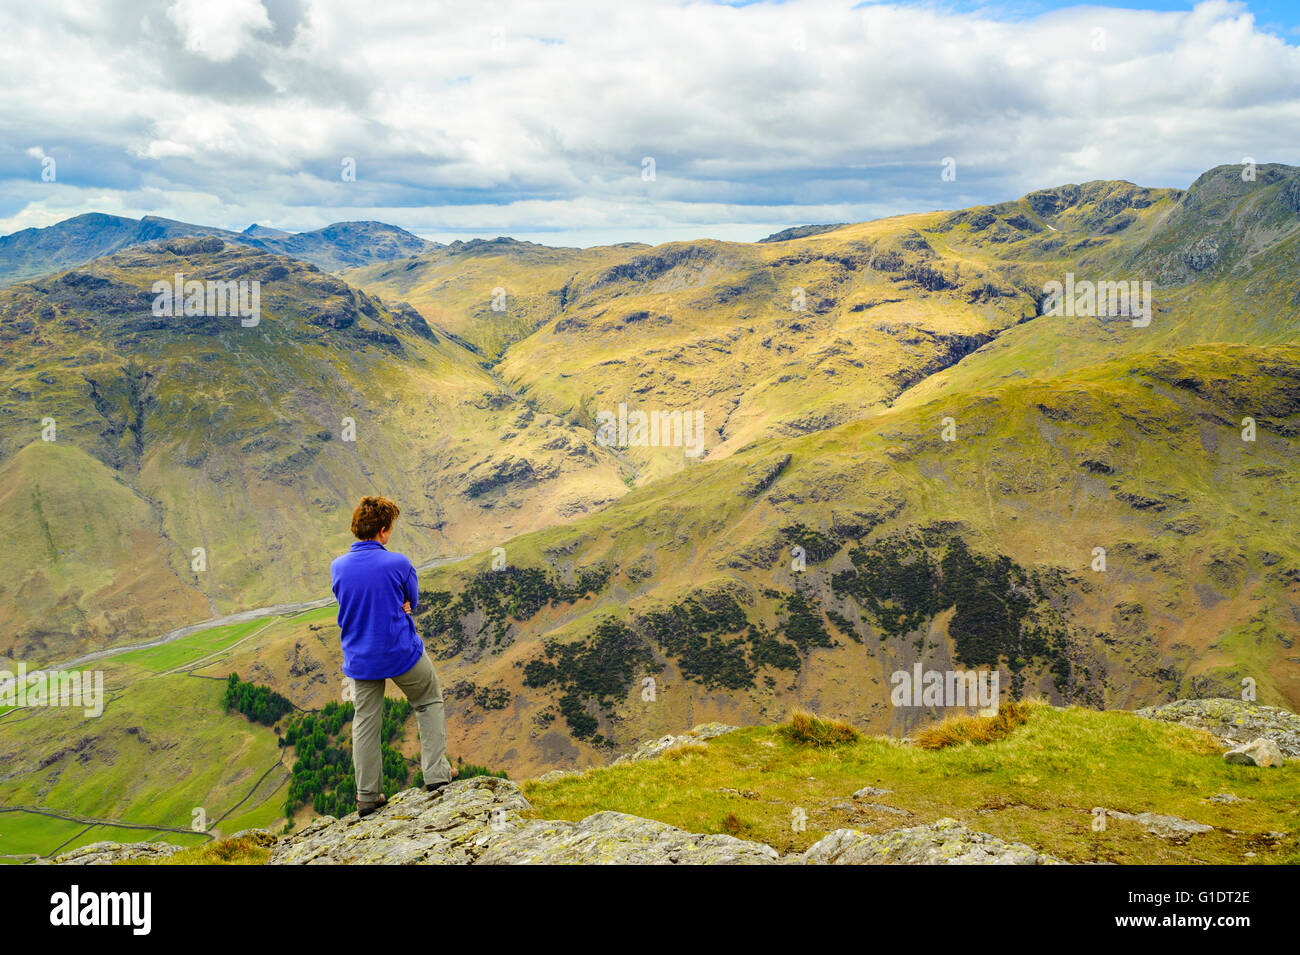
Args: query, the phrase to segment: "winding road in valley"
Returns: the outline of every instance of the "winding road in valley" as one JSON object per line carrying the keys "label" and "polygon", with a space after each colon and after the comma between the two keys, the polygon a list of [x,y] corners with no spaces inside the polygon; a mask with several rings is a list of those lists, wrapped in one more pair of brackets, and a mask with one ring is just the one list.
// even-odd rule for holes
{"label": "winding road in valley", "polygon": [[[203,630],[269,617],[312,610],[335,603],[335,599],[331,596],[307,601],[280,604],[247,610],[212,618],[175,629],[153,640],[95,651],[64,663],[42,668],[48,670],[66,670],[129,652],[161,646]],[[469,555],[435,558],[415,566],[418,572],[468,559]]]}

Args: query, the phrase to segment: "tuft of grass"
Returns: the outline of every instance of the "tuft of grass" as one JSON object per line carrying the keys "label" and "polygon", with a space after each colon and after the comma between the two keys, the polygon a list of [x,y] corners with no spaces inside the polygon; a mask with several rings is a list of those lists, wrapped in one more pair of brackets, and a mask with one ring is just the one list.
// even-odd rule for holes
{"label": "tuft of grass", "polygon": [[661,755],[664,759],[681,760],[692,755],[700,755],[708,752],[708,746],[701,742],[684,742],[665,750]]}
{"label": "tuft of grass", "polygon": [[938,750],[965,743],[984,744],[1005,738],[1017,727],[1027,722],[1033,703],[1029,702],[1007,701],[1001,703],[996,714],[992,716],[955,715],[924,729],[913,735],[913,741],[919,748],[930,750]]}
{"label": "tuft of grass", "polygon": [[819,747],[837,745],[856,742],[860,737],[858,730],[849,724],[835,719],[822,719],[809,712],[796,710],[791,713],[790,720],[779,728],[784,737],[794,743]]}
{"label": "tuft of grass", "polygon": [[165,858],[129,860],[120,864],[134,865],[262,865],[267,862],[270,853],[269,846],[275,841],[258,832],[233,838],[226,838],[200,846],[184,849]]}

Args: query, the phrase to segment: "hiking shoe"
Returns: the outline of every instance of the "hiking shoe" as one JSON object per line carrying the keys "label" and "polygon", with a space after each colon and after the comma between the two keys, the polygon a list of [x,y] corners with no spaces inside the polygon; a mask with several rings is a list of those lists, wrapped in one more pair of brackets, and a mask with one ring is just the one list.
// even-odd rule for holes
{"label": "hiking shoe", "polygon": [[425,785],[426,792],[433,793],[437,792],[450,784],[451,780],[438,783],[430,783]]}
{"label": "hiking shoe", "polygon": [[359,818],[364,818],[375,812],[387,804],[388,800],[382,793],[377,800],[372,802],[359,800],[357,802]]}

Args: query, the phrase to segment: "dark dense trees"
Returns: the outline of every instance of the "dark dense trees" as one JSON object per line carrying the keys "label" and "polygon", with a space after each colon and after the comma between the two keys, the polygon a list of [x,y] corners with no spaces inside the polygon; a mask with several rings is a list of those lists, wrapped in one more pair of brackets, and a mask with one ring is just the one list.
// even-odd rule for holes
{"label": "dark dense trees", "polygon": [[801,651],[805,652],[814,647],[833,647],[835,643],[823,624],[820,607],[815,602],[811,602],[800,592],[792,592],[784,596],[784,608],[788,618],[780,627],[780,631]]}
{"label": "dark dense trees", "polygon": [[637,627],[665,654],[675,659],[684,678],[696,681],[707,687],[736,689],[753,686],[754,669],[748,658],[746,641],[743,637],[728,639],[727,635],[746,631],[749,622],[743,609],[729,593],[704,597],[691,597],[664,610],[646,613],[637,619]]}
{"label": "dark dense trees", "polygon": [[557,705],[574,738],[602,742],[593,708],[612,714],[614,704],[625,699],[638,675],[660,672],[652,647],[676,662],[683,677],[710,688],[740,689],[754,686],[758,669],[765,667],[798,671],[801,651],[813,646],[834,646],[816,608],[798,594],[781,595],[789,618],[778,629],[789,641],[750,622],[744,610],[732,595],[724,593],[692,596],[670,606],[638,616],[630,626],[610,617],[600,623],[588,638],[569,643],[549,642],[541,655],[524,665],[524,685],[532,688],[557,687],[561,691]]}
{"label": "dark dense trees", "polygon": [[[471,577],[457,596],[445,591],[431,592],[425,599],[426,608],[415,617],[420,632],[434,647],[440,657],[450,657],[465,650],[476,637],[484,648],[490,635],[495,646],[505,644],[509,619],[528,620],[551,602],[572,602],[603,589],[610,576],[609,569],[598,565],[574,570],[570,582],[563,575],[538,568],[505,567],[499,570],[482,572]],[[474,634],[466,633],[461,621],[477,611],[483,614],[483,624]]]}
{"label": "dark dense trees", "polygon": [[1069,665],[1064,653],[1065,632],[1040,628],[1034,621],[1035,607],[1046,598],[1039,583],[1005,555],[987,556],[971,552],[961,537],[949,537],[942,557],[937,560],[920,540],[899,536],[852,548],[848,554],[854,568],[834,574],[830,582],[836,597],[850,596],[869,612],[883,640],[917,631],[944,609],[955,610],[948,628],[959,661],[968,666],[992,668],[1004,660],[1014,674],[1035,657],[1047,659],[1060,690],[1068,679]]}
{"label": "dark dense trees", "polygon": [[918,543],[905,538],[879,540],[871,546],[857,546],[848,553],[854,569],[835,573],[831,579],[832,592],[838,597],[851,596],[872,615],[883,641],[889,637],[899,637],[916,630],[939,610],[938,601],[939,571],[927,550]]}
{"label": "dark dense trees", "polygon": [[235,710],[251,720],[272,727],[284,716],[294,710],[293,705],[288,699],[265,686],[241,681],[237,673],[231,673],[228,678],[223,701],[224,708],[228,712]]}
{"label": "dark dense trees", "polygon": [[563,691],[558,706],[575,738],[594,739],[598,723],[585,708],[588,701],[608,711],[625,697],[634,677],[639,673],[655,666],[653,656],[645,642],[631,630],[615,619],[607,618],[599,623],[591,636],[585,640],[564,644],[553,641],[547,643],[540,658],[531,659],[524,669],[524,686],[537,688],[555,685]]}
{"label": "dark dense trees", "polygon": [[[294,746],[296,755],[285,805],[286,816],[291,818],[300,806],[310,804],[317,813],[338,816],[346,815],[355,809],[356,787],[352,764],[350,740],[341,740],[342,728],[354,718],[354,704],[331,702],[318,713],[307,713],[289,722],[281,739],[281,746]],[[401,731],[412,713],[409,701],[384,698],[380,737],[384,794],[390,796],[406,787],[410,778],[410,768],[405,757],[389,745]]]}

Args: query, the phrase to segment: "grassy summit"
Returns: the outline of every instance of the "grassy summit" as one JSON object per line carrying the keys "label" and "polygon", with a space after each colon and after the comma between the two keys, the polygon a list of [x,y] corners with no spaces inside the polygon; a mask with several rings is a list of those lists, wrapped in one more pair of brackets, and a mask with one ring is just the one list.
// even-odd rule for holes
{"label": "grassy summit", "polygon": [[[620,764],[546,782],[528,781],[523,790],[541,817],[576,820],[603,809],[654,818],[693,832],[730,834],[767,843],[782,852],[801,851],[837,827],[879,832],[953,817],[967,825],[1072,862],[1181,863],[1300,862],[1300,761],[1277,770],[1228,765],[1208,734],[1119,712],[1101,712],[1075,707],[1060,709],[1032,704],[1027,721],[1004,738],[980,745],[966,744],[930,751],[876,736],[825,748],[792,742],[779,726],[743,728],[712,740],[705,746],[687,746],[652,760]],[[1183,841],[1150,834],[1140,822],[1108,817],[1105,832],[1092,829],[1095,807],[1138,815],[1145,812],[1175,816],[1215,827]],[[1227,791],[1241,798],[1242,802],[1214,803],[1209,798]],[[890,792],[852,799],[865,786]],[[800,813],[807,820],[801,832],[791,826]]]}

